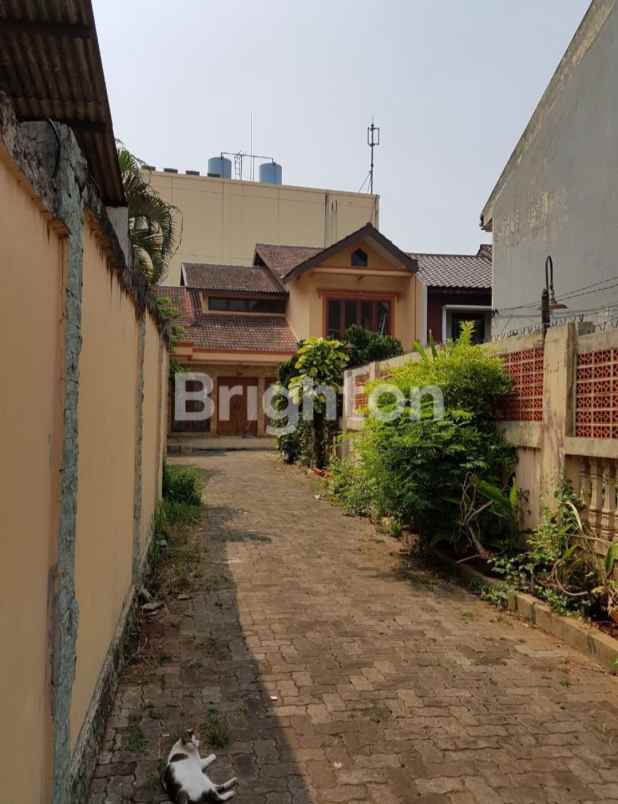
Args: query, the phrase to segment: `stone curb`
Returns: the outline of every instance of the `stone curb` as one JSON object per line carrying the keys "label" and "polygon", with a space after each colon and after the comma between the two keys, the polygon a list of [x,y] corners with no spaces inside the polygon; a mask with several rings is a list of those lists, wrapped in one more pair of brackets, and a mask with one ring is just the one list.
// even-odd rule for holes
{"label": "stone curb", "polygon": [[[509,593],[508,611],[523,621],[539,628],[546,633],[556,638],[589,658],[613,674],[618,674],[618,640],[578,620],[556,614],[547,604],[526,593],[514,591]],[[501,581],[489,577],[477,570],[465,564],[459,564],[442,551],[435,549],[432,554],[442,566],[460,579],[468,587],[477,590],[497,585]]]}

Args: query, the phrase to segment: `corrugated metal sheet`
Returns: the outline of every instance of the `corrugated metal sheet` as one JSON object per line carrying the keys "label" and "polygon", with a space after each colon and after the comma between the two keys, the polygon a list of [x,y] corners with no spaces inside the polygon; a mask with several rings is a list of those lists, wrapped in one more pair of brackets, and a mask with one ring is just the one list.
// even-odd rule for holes
{"label": "corrugated metal sheet", "polygon": [[103,70],[100,54],[91,0],[0,0],[0,87],[12,97],[18,118],[22,120],[51,119],[65,123],[73,128],[88,161],[92,175],[106,204],[113,206],[125,203]]}

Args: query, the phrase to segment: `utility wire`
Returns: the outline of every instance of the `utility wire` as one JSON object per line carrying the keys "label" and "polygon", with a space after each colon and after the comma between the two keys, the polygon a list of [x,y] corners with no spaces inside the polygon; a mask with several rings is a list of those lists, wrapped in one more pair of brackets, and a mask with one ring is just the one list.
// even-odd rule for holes
{"label": "utility wire", "polygon": [[370,177],[370,172],[369,172],[362,183],[357,192],[361,192],[367,183]]}
{"label": "utility wire", "polygon": [[[563,301],[591,294],[603,292],[618,287],[618,276],[614,276],[573,290],[556,296],[556,301]],[[500,309],[499,313],[508,313],[512,311],[521,310],[531,308],[538,308],[540,301],[533,301],[529,303]],[[613,283],[608,285],[609,281]]]}

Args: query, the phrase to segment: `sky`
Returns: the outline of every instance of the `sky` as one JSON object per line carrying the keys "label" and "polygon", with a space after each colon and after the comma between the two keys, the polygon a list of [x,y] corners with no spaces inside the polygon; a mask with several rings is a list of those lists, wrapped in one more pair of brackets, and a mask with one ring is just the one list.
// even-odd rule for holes
{"label": "sky", "polygon": [[478,216],[589,4],[589,0],[315,0],[216,0],[94,0],[94,8],[116,136],[144,161],[155,166],[206,171],[208,158],[224,151],[250,151],[253,117],[253,152],[274,157],[282,165],[285,184],[358,191],[369,172],[367,127],[373,118],[381,130],[381,144],[375,151],[375,191],[381,195],[381,230],[401,248],[414,251],[473,253],[491,237],[480,230]]}

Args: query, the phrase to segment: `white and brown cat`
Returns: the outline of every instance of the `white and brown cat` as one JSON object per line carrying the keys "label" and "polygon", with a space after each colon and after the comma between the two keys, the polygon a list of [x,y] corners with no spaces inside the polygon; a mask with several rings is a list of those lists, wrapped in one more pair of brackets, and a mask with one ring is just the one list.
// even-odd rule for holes
{"label": "white and brown cat", "polygon": [[200,743],[193,730],[188,730],[173,746],[168,757],[167,764],[162,777],[163,788],[174,804],[201,804],[207,802],[223,802],[232,798],[236,794],[232,788],[238,783],[235,777],[222,784],[218,785],[211,781],[206,774],[206,770],[215,760],[215,755],[211,754],[205,758],[201,757],[199,751]]}

